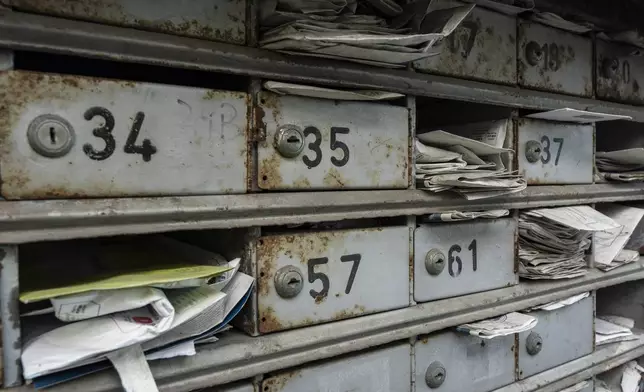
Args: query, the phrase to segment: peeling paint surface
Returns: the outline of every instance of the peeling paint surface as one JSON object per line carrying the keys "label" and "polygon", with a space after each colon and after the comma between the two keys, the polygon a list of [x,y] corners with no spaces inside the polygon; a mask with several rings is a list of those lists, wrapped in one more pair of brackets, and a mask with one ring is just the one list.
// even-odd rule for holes
{"label": "peeling paint surface", "polygon": [[519,24],[518,67],[518,79],[520,85],[540,90],[552,91],[567,94],[587,97],[591,97],[593,92],[593,53],[592,42],[590,38],[536,23],[521,20]]}
{"label": "peeling paint surface", "polygon": [[596,91],[598,98],[614,101],[644,105],[644,59],[641,54],[642,49],[618,43],[608,42],[598,39],[596,46]]}
{"label": "peeling paint surface", "polygon": [[[518,275],[514,272],[515,258],[515,234],[517,230],[517,221],[514,217],[494,220],[485,219],[449,224],[422,224],[416,229],[414,237],[414,299],[418,302],[424,302],[501,288],[518,284]],[[425,265],[426,254],[433,249],[441,251],[444,261],[444,269],[437,275],[431,275]]]}
{"label": "peeling paint surface", "polygon": [[138,0],[134,1],[130,0],[6,0],[7,5],[18,10],[128,27],[165,33],[238,44],[246,44],[246,0]]}
{"label": "peeling paint surface", "polygon": [[262,383],[262,392],[271,392],[331,391],[372,392],[411,392],[410,373],[410,361],[411,349],[409,343],[399,346],[386,348],[366,353],[362,353],[339,359],[331,360],[312,366],[308,366],[299,370],[277,374],[266,379]]}
{"label": "peeling paint surface", "polygon": [[456,30],[441,43],[441,51],[439,55],[420,60],[414,63],[415,68],[424,72],[460,77],[507,84],[517,84],[516,22],[515,18],[481,8],[477,6]]}
{"label": "peeling paint surface", "polygon": [[[8,199],[34,199],[170,195],[242,193],[246,192],[247,110],[247,95],[242,93],[52,74],[18,71],[0,73],[0,86],[4,94],[0,95],[0,161],[1,195]],[[35,118],[45,115],[65,119],[73,130],[75,141],[67,154],[55,159],[41,155],[32,148],[27,136],[30,125]],[[48,134],[45,128],[45,143],[56,143],[60,134]]]}
{"label": "peeling paint surface", "polygon": [[[591,184],[593,180],[594,154],[594,126],[589,124],[575,124],[537,120],[533,119],[522,118],[517,120],[518,126],[518,138],[517,155],[519,174],[523,175],[530,185],[581,184]],[[533,163],[529,162],[526,157],[526,145],[527,141],[537,141],[541,146],[541,155],[538,161]]]}
{"label": "peeling paint surface", "polygon": [[[409,229],[405,226],[373,229],[350,230],[263,236],[257,242],[259,329],[261,333],[271,332],[349,318],[371,313],[405,307],[409,304],[408,262],[409,258]],[[294,298],[281,298],[275,290],[275,273],[286,265],[296,267],[302,275],[302,290]]]}
{"label": "peeling paint surface", "polygon": [[[257,110],[258,127],[266,132],[266,140],[258,144],[258,183],[260,188],[266,190],[302,190],[408,188],[408,157],[410,153],[408,139],[409,129],[407,108],[381,103],[349,102],[286,96],[281,97],[270,93],[262,93],[259,100],[261,110]],[[304,150],[294,158],[287,158],[281,155],[275,146],[275,135],[278,129],[286,125],[295,126],[303,133]]]}

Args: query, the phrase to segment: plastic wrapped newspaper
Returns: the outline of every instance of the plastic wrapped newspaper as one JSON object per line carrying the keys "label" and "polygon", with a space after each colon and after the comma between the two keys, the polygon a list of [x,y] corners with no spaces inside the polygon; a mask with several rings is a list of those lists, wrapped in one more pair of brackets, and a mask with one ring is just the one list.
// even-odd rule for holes
{"label": "plastic wrapped newspaper", "polygon": [[459,332],[466,333],[484,339],[492,339],[496,337],[505,336],[526,331],[532,329],[537,323],[536,317],[521,313],[514,312],[496,318],[460,325],[455,329]]}

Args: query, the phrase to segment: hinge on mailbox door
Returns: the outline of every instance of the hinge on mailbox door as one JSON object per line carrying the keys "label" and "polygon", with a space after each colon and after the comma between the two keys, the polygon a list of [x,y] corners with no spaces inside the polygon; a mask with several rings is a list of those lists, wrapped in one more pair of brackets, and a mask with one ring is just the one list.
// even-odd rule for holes
{"label": "hinge on mailbox door", "polygon": [[266,140],[266,123],[264,122],[264,118],[265,114],[263,109],[259,106],[255,105],[252,110],[253,111],[252,115],[251,128],[250,138],[252,142],[262,142]]}

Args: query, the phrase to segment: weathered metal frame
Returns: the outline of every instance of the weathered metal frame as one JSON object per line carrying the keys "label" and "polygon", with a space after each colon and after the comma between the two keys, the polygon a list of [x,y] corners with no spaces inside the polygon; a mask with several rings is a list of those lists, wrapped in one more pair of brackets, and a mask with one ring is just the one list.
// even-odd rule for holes
{"label": "weathered metal frame", "polygon": [[99,199],[28,201],[3,201],[0,211],[0,243],[10,244],[116,235],[153,233],[186,230],[264,226],[396,216],[416,215],[453,210],[483,210],[493,208],[518,209],[607,202],[644,200],[644,184],[605,184],[558,186],[531,186],[524,191],[497,198],[470,201],[447,194],[432,194],[418,190],[386,190],[331,192],[273,193],[238,195]]}
{"label": "weathered metal frame", "polygon": [[[524,309],[577,294],[634,280],[644,279],[644,259],[634,263],[609,272],[591,271],[583,278],[556,282],[549,281],[525,282],[513,287],[422,304],[408,308],[252,338],[236,331],[222,335],[220,341],[211,346],[202,346],[198,355],[187,358],[177,358],[149,363],[161,390],[184,391],[222,384],[304,364],[398,341],[457,325]],[[79,379],[51,389],[51,391],[88,392],[118,391],[121,386],[117,375],[108,371]]]}
{"label": "weathered metal frame", "polygon": [[231,73],[271,79],[288,80],[292,82],[316,83],[346,87],[380,89],[412,95],[503,105],[510,107],[544,110],[566,107],[589,110],[600,110],[608,113],[630,115],[635,121],[644,122],[644,108],[552,93],[541,92],[510,86],[505,86],[412,72],[408,70],[393,70],[362,66],[343,62],[283,55],[260,49],[110,26],[0,10],[0,47],[18,50],[36,51],[173,67]]}
{"label": "weathered metal frame", "polygon": [[2,349],[3,387],[14,387],[22,384],[22,368],[20,360],[22,347],[19,308],[19,278],[18,255],[18,246],[12,245],[0,245],[0,319],[2,323]]}

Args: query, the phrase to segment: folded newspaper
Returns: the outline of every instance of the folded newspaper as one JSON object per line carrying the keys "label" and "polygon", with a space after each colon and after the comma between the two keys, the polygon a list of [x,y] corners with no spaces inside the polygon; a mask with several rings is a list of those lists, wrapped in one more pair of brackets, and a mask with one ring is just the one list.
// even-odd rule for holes
{"label": "folded newspaper", "polygon": [[531,310],[541,310],[550,311],[559,309],[564,307],[569,306],[582,300],[590,296],[590,292],[587,292],[576,295],[560,300],[554,301],[541,305],[531,308]]}
{"label": "folded newspaper", "polygon": [[338,1],[334,0],[265,0],[260,3],[260,23],[262,32],[259,44],[262,48],[288,53],[327,58],[336,58],[383,67],[404,67],[407,63],[437,54],[432,48],[442,39],[452,33],[473,9],[474,5],[466,5],[431,11],[429,0],[420,0],[408,4],[404,4],[390,0],[371,0],[367,2],[360,2],[353,0]]}
{"label": "folded newspaper", "polygon": [[637,227],[644,216],[644,209],[617,204],[601,204],[597,206],[597,210],[615,221],[621,226],[614,229],[596,232],[594,236],[595,247],[594,256],[594,260],[597,268],[604,270],[609,270],[639,259],[639,252],[637,251],[624,249],[636,227]]}
{"label": "folded newspaper", "polygon": [[415,146],[415,158],[416,180],[418,189],[439,192],[449,190],[457,192],[469,200],[473,200],[498,196],[521,191],[528,187],[524,177],[512,173],[507,170],[503,162],[503,156],[513,150],[502,147],[505,140],[506,129],[506,120],[491,124],[485,123],[486,128],[470,128],[466,125],[458,126],[468,137],[439,130],[418,134]]}
{"label": "folded newspaper", "polygon": [[607,315],[605,316],[598,316],[595,320],[595,341],[596,345],[606,344],[637,339],[640,338],[631,331],[634,326],[634,321],[624,317]]}
{"label": "folded newspaper", "polygon": [[335,100],[362,101],[389,100],[393,99],[404,98],[403,94],[379,91],[377,90],[350,90],[304,85],[291,83],[271,81],[266,81],[263,85],[266,90],[274,92],[281,95],[292,95]]}
{"label": "folded newspaper", "polygon": [[644,148],[632,148],[628,149],[607,152],[597,151],[595,160],[597,168],[601,176],[605,179],[610,181],[627,182],[633,182],[644,181]]}
{"label": "folded newspaper", "polygon": [[532,329],[537,323],[536,317],[521,313],[514,312],[499,317],[461,325],[455,328],[457,331],[485,339],[492,339],[496,337],[505,336],[526,331]]}
{"label": "folded newspaper", "polygon": [[567,207],[537,209],[521,212],[519,219],[519,273],[520,277],[531,279],[558,279],[579,277],[585,275],[588,271],[588,264],[586,256],[590,249],[593,232],[617,229],[620,225],[608,217],[588,206],[571,206]]}
{"label": "folded newspaper", "polygon": [[583,381],[579,383],[569,387],[562,390],[558,392],[581,392],[591,390],[591,389],[593,385],[592,381],[588,380],[587,381]]}
{"label": "folded newspaper", "polygon": [[473,211],[451,211],[440,213],[434,213],[419,217],[419,221],[423,223],[444,222],[462,221],[478,219],[495,219],[510,215],[509,214],[509,210],[499,209],[501,210]]}

